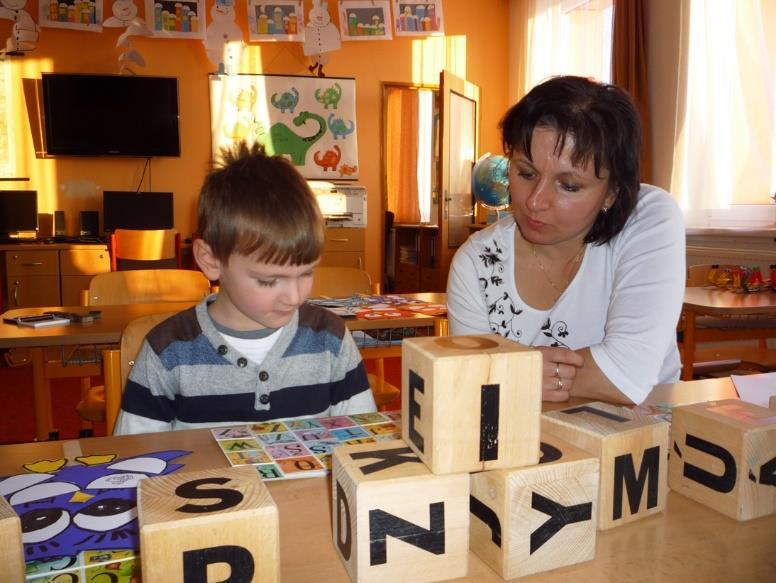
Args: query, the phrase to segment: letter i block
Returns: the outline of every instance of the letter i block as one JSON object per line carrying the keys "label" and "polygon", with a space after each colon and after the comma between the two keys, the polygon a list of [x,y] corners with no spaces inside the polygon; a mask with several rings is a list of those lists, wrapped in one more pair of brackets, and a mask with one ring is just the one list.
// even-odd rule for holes
{"label": "letter i block", "polygon": [[673,446],[669,466],[669,484],[673,490],[739,521],[747,520],[776,513],[776,413],[771,409],[732,399],[720,401],[696,404],[674,408],[672,415],[672,436]]}
{"label": "letter i block", "polygon": [[0,548],[0,581],[23,581],[25,576],[25,564],[23,551],[21,525],[19,517],[4,497],[0,494],[0,540],[2,544]]}
{"label": "letter i block", "polygon": [[204,581],[280,582],[278,510],[254,468],[244,467],[177,473],[142,480],[138,487],[138,499],[142,576],[143,583],[168,583]]}
{"label": "letter i block", "polygon": [[542,434],[552,434],[598,457],[600,462],[599,514],[598,528],[602,530],[612,528],[660,512],[664,509],[668,486],[667,479],[669,424],[653,417],[640,415],[626,408],[597,402],[593,402],[585,405],[547,412],[542,415]]}
{"label": "letter i block", "polygon": [[551,435],[542,435],[542,456],[539,465],[520,468],[480,472],[471,475],[470,521],[470,549],[504,579],[511,579],[594,559],[597,522],[599,475],[599,459]]}
{"label": "letter i block", "polygon": [[541,353],[495,335],[476,335],[472,336],[414,338],[405,340],[402,347],[402,365],[403,385],[407,390],[402,391],[402,437],[435,474],[468,472],[537,464],[539,456],[539,436],[541,401]]}
{"label": "letter i block", "polygon": [[341,445],[333,450],[332,488],[333,492],[332,521],[334,544],[352,580],[360,582],[385,581],[417,582],[446,580],[465,576],[468,568],[469,526],[469,475],[465,473],[440,475],[433,475],[402,439],[369,444]]}

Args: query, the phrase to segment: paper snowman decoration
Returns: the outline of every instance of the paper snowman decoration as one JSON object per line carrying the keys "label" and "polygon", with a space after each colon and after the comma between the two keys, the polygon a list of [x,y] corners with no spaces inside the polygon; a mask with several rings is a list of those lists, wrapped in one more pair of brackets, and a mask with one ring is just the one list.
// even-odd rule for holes
{"label": "paper snowman decoration", "polygon": [[339,30],[331,21],[327,1],[313,0],[313,6],[308,14],[308,23],[305,27],[305,41],[303,47],[304,55],[312,57],[313,63],[308,68],[311,73],[317,73],[321,77],[325,76],[323,66],[329,62],[328,52],[339,49],[341,45]]}
{"label": "paper snowman decoration", "polygon": [[244,46],[243,35],[242,31],[236,23],[233,0],[217,0],[211,9],[212,22],[207,26],[206,38],[203,42],[210,61],[217,66],[217,73],[230,75],[238,72]]}
{"label": "paper snowman decoration", "polygon": [[32,50],[36,48],[40,29],[27,11],[23,9],[26,4],[26,0],[0,0],[0,19],[5,19],[14,21],[11,31],[11,35],[6,42],[5,49],[1,51],[6,54],[13,55],[18,55]]}
{"label": "paper snowman decoration", "polygon": [[121,72],[133,72],[129,67],[130,62],[144,67],[146,63],[144,58],[138,51],[131,46],[130,36],[151,36],[152,32],[143,19],[137,17],[138,9],[132,0],[116,0],[111,7],[113,15],[103,22],[104,27],[127,28],[117,39],[116,47],[124,49],[118,58]]}

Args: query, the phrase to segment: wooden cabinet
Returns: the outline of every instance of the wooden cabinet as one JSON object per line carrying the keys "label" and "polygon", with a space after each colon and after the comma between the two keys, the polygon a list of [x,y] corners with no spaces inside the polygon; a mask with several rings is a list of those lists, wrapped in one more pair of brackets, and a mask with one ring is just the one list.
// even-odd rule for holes
{"label": "wooden cabinet", "polygon": [[332,267],[352,267],[360,269],[365,269],[365,229],[358,228],[332,227],[326,229],[326,241],[320,265]]}
{"label": "wooden cabinet", "polygon": [[446,283],[442,281],[442,274],[437,261],[437,243],[438,227],[427,225],[395,224],[394,275],[394,285],[396,293],[409,293],[439,291],[444,291]]}
{"label": "wooden cabinet", "polygon": [[110,271],[109,254],[105,245],[83,245],[22,243],[13,245],[0,245],[1,274],[3,295],[1,304],[3,310],[25,307],[71,305],[78,305],[80,289],[87,289],[93,274]]}

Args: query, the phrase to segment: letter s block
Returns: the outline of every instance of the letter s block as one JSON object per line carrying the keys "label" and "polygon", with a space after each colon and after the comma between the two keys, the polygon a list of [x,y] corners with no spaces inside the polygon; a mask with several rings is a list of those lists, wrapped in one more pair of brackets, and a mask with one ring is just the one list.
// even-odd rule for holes
{"label": "letter s block", "polygon": [[0,581],[24,581],[25,573],[25,564],[23,550],[21,526],[19,517],[4,497],[0,494],[0,541],[3,541],[0,545]]}
{"label": "letter s block", "polygon": [[178,473],[141,480],[138,488],[138,498],[142,575],[143,583],[205,583],[209,581],[227,581],[236,583],[280,581],[278,512],[275,503],[253,467],[242,467]]}
{"label": "letter s block", "polygon": [[776,411],[742,401],[732,399],[722,401],[703,403],[674,408],[672,415],[672,439],[673,443],[669,466],[669,484],[673,490],[737,520],[743,521],[776,513]]}
{"label": "letter s block", "polygon": [[537,464],[539,456],[539,434],[541,403],[541,353],[495,335],[476,335],[470,336],[413,338],[404,340],[402,347],[402,370],[403,380],[402,403],[402,437],[435,474],[468,472]]}
{"label": "letter s block", "polygon": [[585,405],[547,412],[542,415],[542,430],[544,434],[552,434],[581,448],[599,458],[600,466],[599,513],[598,528],[602,530],[612,528],[660,512],[664,509],[667,492],[667,466],[669,423],[652,417],[640,415],[626,408],[593,401]]}
{"label": "letter s block", "polygon": [[511,579],[593,559],[595,550],[598,504],[599,459],[551,435],[542,435],[542,458],[539,465],[512,469],[481,472],[471,475],[470,549],[504,579]]}
{"label": "letter s block", "polygon": [[468,568],[469,530],[469,475],[464,473],[440,475],[433,475],[402,439],[359,445],[342,445],[334,449],[332,460],[332,520],[334,544],[352,580],[360,582],[399,581],[403,583],[446,580],[465,576]]}

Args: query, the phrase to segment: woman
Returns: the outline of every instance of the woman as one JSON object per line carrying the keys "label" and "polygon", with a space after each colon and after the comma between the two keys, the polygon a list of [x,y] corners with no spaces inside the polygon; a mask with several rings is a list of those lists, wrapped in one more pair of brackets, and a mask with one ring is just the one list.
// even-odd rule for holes
{"label": "woman", "polygon": [[685,276],[685,242],[682,214],[668,192],[639,182],[640,122],[629,96],[619,88],[578,77],[567,76],[553,78],[537,86],[508,111],[501,123],[503,147],[508,157],[512,215],[471,236],[453,258],[447,289],[450,334],[494,333],[541,350],[543,357],[542,399],[563,402],[572,395],[625,403],[640,403],[656,383],[677,381],[681,367],[676,341],[676,326],[681,309]]}

